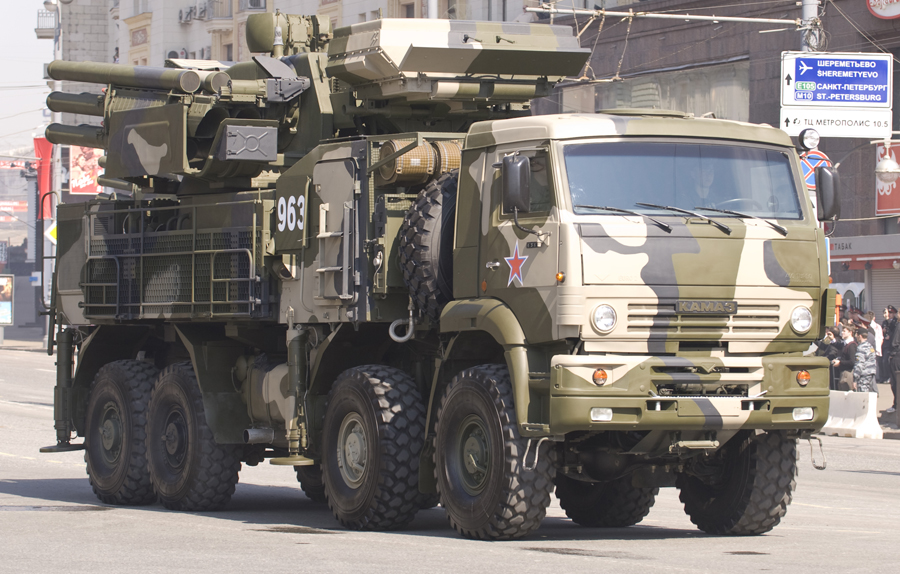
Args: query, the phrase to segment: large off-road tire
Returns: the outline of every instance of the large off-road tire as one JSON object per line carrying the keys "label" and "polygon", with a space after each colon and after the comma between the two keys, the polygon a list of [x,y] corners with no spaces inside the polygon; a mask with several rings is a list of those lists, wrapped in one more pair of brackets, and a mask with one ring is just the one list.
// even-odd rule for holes
{"label": "large off-road tire", "polygon": [[538,528],[550,502],[554,470],[547,443],[542,444],[537,455],[533,444],[528,456],[528,463],[532,464],[536,455],[538,461],[533,470],[527,470],[523,464],[528,441],[520,436],[517,426],[510,378],[506,367],[501,365],[486,365],[465,370],[455,377],[444,393],[437,416],[435,461],[439,496],[452,527],[465,537],[492,540],[507,540],[523,537]]}
{"label": "large off-road tire", "polygon": [[399,369],[377,365],[367,365],[350,369],[340,374],[329,396],[324,419],[322,458],[322,474],[326,500],[337,520],[346,527],[356,530],[386,530],[403,528],[412,521],[420,506],[418,483],[419,456],[424,442],[425,409],[414,381]]}
{"label": "large off-road tire", "polygon": [[649,512],[660,489],[653,487],[636,487],[632,485],[631,475],[608,482],[600,483],[592,483],[576,480],[563,475],[556,475],[556,495],[560,501],[560,505],[568,517],[581,526],[590,527],[626,527],[639,523]]}
{"label": "large off-road tire", "polygon": [[160,501],[165,507],[173,510],[208,511],[219,509],[229,502],[238,481],[242,448],[236,445],[221,445],[216,443],[212,432],[207,423],[201,392],[190,362],[167,367],[159,376],[152,394],[148,416],[147,447],[151,481]]}
{"label": "large off-road tire", "polygon": [[323,478],[320,465],[311,465],[309,466],[296,466],[294,467],[298,481],[304,494],[311,500],[318,503],[322,503],[326,502]]}
{"label": "large off-road tire", "polygon": [[405,282],[417,309],[433,319],[438,319],[443,308],[453,297],[452,273],[453,227],[455,214],[458,178],[458,170],[452,170],[429,184],[420,192],[414,205],[408,210],[400,229],[399,260]]}
{"label": "large off-road tire", "polygon": [[707,478],[702,480],[696,476],[685,474],[678,475],[676,484],[680,489],[680,498],[692,522],[707,533],[722,535],[755,535],[768,532],[779,523],[792,499],[792,492],[796,485],[797,467],[797,440],[789,437],[782,431],[772,431],[761,435],[738,435],[725,445],[709,464],[713,472],[703,473]]}
{"label": "large off-road tire", "polygon": [[118,505],[140,505],[152,503],[156,498],[151,485],[146,455],[145,432],[146,416],[151,393],[158,371],[151,363],[133,360],[121,360],[107,364],[99,370],[91,386],[87,408],[85,444],[85,459],[89,478],[94,494],[104,503]]}

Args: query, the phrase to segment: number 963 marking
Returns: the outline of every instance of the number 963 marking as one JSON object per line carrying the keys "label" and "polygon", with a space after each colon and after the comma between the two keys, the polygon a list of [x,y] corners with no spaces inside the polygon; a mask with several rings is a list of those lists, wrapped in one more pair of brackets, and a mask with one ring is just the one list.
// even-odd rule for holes
{"label": "number 963 marking", "polygon": [[277,205],[277,227],[278,231],[282,232],[286,230],[291,231],[297,230],[300,231],[304,230],[305,197],[301,195],[299,196],[279,197]]}

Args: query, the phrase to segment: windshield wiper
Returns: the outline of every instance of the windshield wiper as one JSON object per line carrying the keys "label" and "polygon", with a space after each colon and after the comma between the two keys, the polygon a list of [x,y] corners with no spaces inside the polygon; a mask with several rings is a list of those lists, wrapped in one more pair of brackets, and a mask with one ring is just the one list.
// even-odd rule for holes
{"label": "windshield wiper", "polygon": [[722,213],[736,216],[742,218],[748,218],[763,221],[783,236],[787,236],[788,232],[787,228],[761,217],[756,216],[735,211],[715,208],[701,207],[695,207],[695,209]]}
{"label": "windshield wiper", "polygon": [[628,214],[645,218],[652,222],[668,233],[672,233],[672,228],[667,224],[654,218],[636,211],[630,210],[607,206],[581,205],[575,205],[574,208],[580,208],[602,210]]}
{"label": "windshield wiper", "polygon": [[665,206],[656,204],[637,202],[636,205],[677,212],[678,213],[687,214],[707,221],[718,228],[726,234],[730,235],[732,231],[730,227],[715,220],[703,214],[673,206]]}

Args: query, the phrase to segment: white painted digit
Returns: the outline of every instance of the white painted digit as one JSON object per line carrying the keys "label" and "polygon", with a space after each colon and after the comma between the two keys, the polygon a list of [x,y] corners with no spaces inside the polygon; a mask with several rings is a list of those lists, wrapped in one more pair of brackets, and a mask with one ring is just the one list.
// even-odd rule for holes
{"label": "white painted digit", "polygon": [[294,197],[289,197],[287,204],[287,226],[289,231],[294,231],[297,221],[297,216],[295,208],[295,204],[296,200]]}
{"label": "white painted digit", "polygon": [[297,230],[301,232],[304,228],[305,214],[305,200],[304,196],[297,196],[297,210],[298,214],[297,225]]}
{"label": "white painted digit", "polygon": [[280,197],[278,201],[277,207],[278,231],[284,231],[285,227],[286,211],[286,202],[284,197]]}

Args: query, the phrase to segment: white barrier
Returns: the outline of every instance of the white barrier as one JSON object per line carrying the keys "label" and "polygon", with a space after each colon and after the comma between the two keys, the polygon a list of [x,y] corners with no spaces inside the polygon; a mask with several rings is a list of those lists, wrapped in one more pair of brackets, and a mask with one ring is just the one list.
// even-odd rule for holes
{"label": "white barrier", "polygon": [[829,416],[821,432],[827,435],[833,435],[856,438],[862,438],[883,439],[883,432],[877,420],[877,394],[873,392],[866,393],[850,391],[830,391]]}

